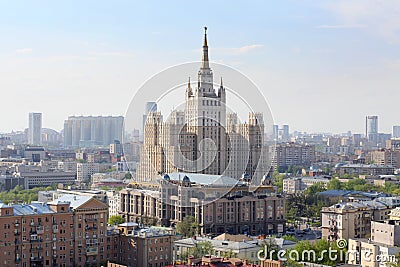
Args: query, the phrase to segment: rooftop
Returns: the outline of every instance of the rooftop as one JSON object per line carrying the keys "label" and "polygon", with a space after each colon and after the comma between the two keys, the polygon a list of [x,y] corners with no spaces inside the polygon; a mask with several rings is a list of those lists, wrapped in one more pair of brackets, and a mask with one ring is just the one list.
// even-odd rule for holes
{"label": "rooftop", "polygon": [[91,196],[87,196],[70,194],[64,194],[57,199],[52,201],[53,202],[49,202],[49,204],[54,204],[69,203],[71,208],[74,209],[79,207],[93,198]]}
{"label": "rooftop", "polygon": [[221,175],[213,175],[205,174],[191,173],[175,172],[169,174],[171,180],[182,180],[185,176],[189,178],[191,182],[192,182],[203,185],[208,185],[227,186],[234,186],[240,183],[241,182],[237,180],[227,176]]}

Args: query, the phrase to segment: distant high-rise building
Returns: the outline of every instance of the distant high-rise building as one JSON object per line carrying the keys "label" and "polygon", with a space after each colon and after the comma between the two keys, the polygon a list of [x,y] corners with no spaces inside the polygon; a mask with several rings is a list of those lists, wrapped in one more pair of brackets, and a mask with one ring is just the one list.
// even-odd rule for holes
{"label": "distant high-rise building", "polygon": [[135,142],[139,142],[140,140],[140,134],[139,129],[134,129],[132,133],[132,141]]}
{"label": "distant high-rise building", "polygon": [[372,116],[366,116],[366,139],[367,137],[369,141],[377,141],[378,135],[378,116],[374,115]]}
{"label": "distant high-rise building", "polygon": [[41,145],[42,137],[41,139],[42,123],[42,113],[29,113],[29,118],[28,137],[28,143],[32,145]]}
{"label": "distant high-rise building", "polygon": [[145,107],[145,111],[143,115],[142,126],[142,131],[141,136],[142,136],[141,140],[143,140],[145,125],[147,118],[148,114],[151,112],[156,112],[157,110],[157,103],[152,101],[148,101],[150,102],[146,102]]}
{"label": "distant high-rise building", "polygon": [[284,126],[283,124],[281,128],[279,128],[279,125],[274,125],[273,128],[273,136],[275,141],[283,142],[287,142],[290,140],[289,129],[289,125],[285,124]]}
{"label": "distant high-rise building", "polygon": [[81,147],[108,146],[116,140],[122,141],[124,117],[120,116],[105,116],[107,117],[99,116],[70,116],[64,123],[64,147],[68,148]]}
{"label": "distant high-rise building", "polygon": [[286,142],[287,141],[289,141],[289,125],[282,125],[282,132],[281,139]]}
{"label": "distant high-rise building", "polygon": [[393,130],[392,135],[393,138],[400,138],[400,126],[393,126]]}
{"label": "distant high-rise building", "polygon": [[273,138],[275,141],[278,140],[279,129],[279,125],[273,125]]}

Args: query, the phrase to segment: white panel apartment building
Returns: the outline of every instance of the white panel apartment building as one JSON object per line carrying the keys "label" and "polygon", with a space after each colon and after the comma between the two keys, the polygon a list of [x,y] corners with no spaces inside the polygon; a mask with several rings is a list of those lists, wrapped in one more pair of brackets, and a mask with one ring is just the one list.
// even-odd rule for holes
{"label": "white panel apartment building", "polygon": [[91,174],[92,175],[99,172],[99,163],[77,163],[77,181],[79,182],[83,182],[86,180],[91,178]]}

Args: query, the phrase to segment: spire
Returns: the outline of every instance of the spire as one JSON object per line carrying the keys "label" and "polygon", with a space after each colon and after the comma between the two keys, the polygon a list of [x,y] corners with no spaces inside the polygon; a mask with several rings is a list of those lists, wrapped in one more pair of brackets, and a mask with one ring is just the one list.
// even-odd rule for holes
{"label": "spire", "polygon": [[209,66],[208,49],[207,38],[207,27],[204,27],[204,41],[203,46],[202,63],[202,68],[207,68],[208,70]]}
{"label": "spire", "polygon": [[190,89],[191,88],[190,83],[190,77],[189,75],[188,84],[188,88]]}
{"label": "spire", "polygon": [[204,41],[203,46],[208,46],[207,43],[207,27],[204,27]]}
{"label": "spire", "polygon": [[221,76],[221,78],[220,87],[223,88],[223,81]]}

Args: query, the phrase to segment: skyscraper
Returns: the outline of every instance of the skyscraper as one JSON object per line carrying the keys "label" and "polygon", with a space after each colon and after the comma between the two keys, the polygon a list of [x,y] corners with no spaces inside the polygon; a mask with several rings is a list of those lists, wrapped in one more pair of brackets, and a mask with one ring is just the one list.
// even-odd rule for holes
{"label": "skyscraper", "polygon": [[185,172],[190,172],[217,175],[224,174],[239,179],[243,174],[250,179],[256,177],[259,181],[267,171],[264,162],[264,130],[263,115],[259,113],[249,113],[248,122],[239,123],[236,114],[226,114],[226,93],[222,80],[218,88],[214,88],[212,71],[209,64],[207,34],[205,30],[202,52],[202,61],[198,75],[198,81],[192,85],[189,79],[185,94],[185,111],[174,110],[164,123],[161,112],[149,112],[144,129],[144,141],[141,151],[140,163],[137,168],[137,179],[141,181],[154,178],[158,173]]}
{"label": "skyscraper", "polygon": [[108,146],[116,140],[122,141],[124,117],[120,116],[105,116],[107,117],[99,116],[70,116],[64,123],[64,147],[68,148],[81,147]]}
{"label": "skyscraper", "polygon": [[286,142],[289,141],[290,138],[288,137],[290,137],[289,132],[289,125],[285,125],[287,124],[283,125],[282,126],[282,133],[281,137],[282,141]]}
{"label": "skyscraper", "polygon": [[377,142],[378,140],[378,116],[374,115],[372,116],[366,116],[366,139],[367,137],[369,141],[372,141]]}
{"label": "skyscraper", "polygon": [[42,141],[41,135],[42,125],[42,113],[29,113],[29,118],[28,137],[28,143],[31,145],[41,145]]}
{"label": "skyscraper", "polygon": [[400,126],[393,126],[393,130],[392,135],[393,138],[400,138]]}

